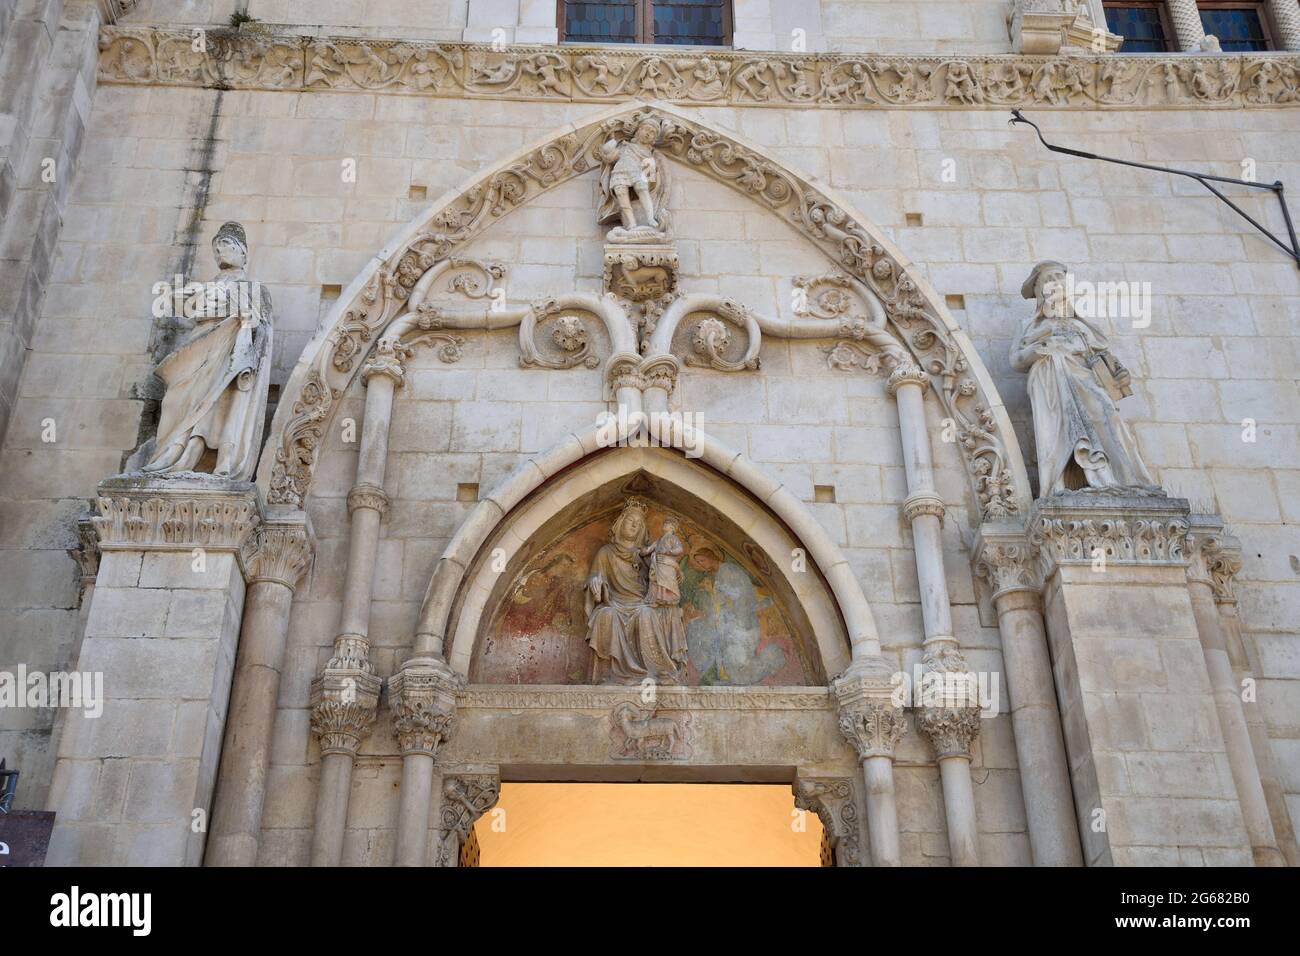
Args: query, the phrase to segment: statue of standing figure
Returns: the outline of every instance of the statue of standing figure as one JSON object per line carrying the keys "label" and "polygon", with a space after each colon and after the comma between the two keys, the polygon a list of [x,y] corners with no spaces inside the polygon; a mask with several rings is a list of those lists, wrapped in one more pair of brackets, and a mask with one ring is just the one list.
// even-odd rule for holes
{"label": "statue of standing figure", "polygon": [[153,457],[143,466],[143,472],[164,475],[206,471],[205,453],[216,452],[209,471],[215,477],[233,480],[252,479],[260,447],[270,376],[272,333],[272,309],[269,293],[247,277],[248,241],[242,225],[227,221],[211,242],[219,273],[206,285],[194,326],[178,347],[159,363],[155,373],[166,385]]}
{"label": "statue of standing figure", "polygon": [[684,684],[687,674],[687,643],[682,611],[680,562],[684,549],[676,519],[666,518],[660,539],[647,544],[646,506],[639,498],[630,499],[611,526],[610,541],[597,550],[587,580],[588,643],[596,655],[596,675],[608,682],[635,684],[648,678],[663,684]]}
{"label": "statue of standing figure", "polygon": [[1129,373],[1110,352],[1108,340],[1094,325],[1077,316],[1066,292],[1067,267],[1057,261],[1038,262],[1021,288],[1023,297],[1037,300],[1034,314],[1025,322],[1009,356],[1015,370],[1028,373],[1028,389],[1032,410],[1041,497],[1081,490],[1108,490],[1136,494],[1161,494],[1142,460],[1139,449],[1116,404],[1121,397],[1131,393]]}
{"label": "statue of standing figure", "polygon": [[663,132],[660,122],[651,116],[634,119],[636,125],[631,139],[621,142],[612,138],[599,147],[597,154],[603,165],[600,181],[602,201],[598,211],[598,223],[617,219],[621,224],[608,231],[608,241],[618,243],[662,242],[667,236],[668,219],[666,207],[667,179],[666,171],[654,150]]}

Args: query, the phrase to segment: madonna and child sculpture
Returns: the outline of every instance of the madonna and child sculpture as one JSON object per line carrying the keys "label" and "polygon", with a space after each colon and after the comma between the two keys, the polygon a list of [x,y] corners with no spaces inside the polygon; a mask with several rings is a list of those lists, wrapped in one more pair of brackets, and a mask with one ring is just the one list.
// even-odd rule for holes
{"label": "madonna and child sculpture", "polygon": [[587,641],[595,653],[596,677],[607,683],[634,684],[649,679],[664,684],[682,684],[686,681],[687,642],[680,603],[682,579],[680,560],[685,550],[677,521],[668,517],[663,523],[663,532],[657,541],[647,542],[646,505],[638,498],[629,499],[610,529],[610,540],[594,556],[586,585]]}
{"label": "madonna and child sculpture", "polygon": [[1141,495],[1162,494],[1148,472],[1135,440],[1115,403],[1130,392],[1130,375],[1112,354],[1106,336],[1092,324],[1077,316],[1066,292],[1066,266],[1056,261],[1038,262],[1021,288],[1023,297],[1036,300],[1036,311],[1025,323],[1010,353],[1011,365],[1018,371],[1027,372],[1039,471],[1040,497],[1075,491],[1089,491]]}

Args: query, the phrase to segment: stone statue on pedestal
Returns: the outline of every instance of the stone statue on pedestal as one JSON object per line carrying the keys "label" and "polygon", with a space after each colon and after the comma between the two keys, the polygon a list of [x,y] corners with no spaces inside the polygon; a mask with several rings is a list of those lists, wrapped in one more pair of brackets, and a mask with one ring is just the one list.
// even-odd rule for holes
{"label": "stone statue on pedestal", "polygon": [[272,309],[269,293],[247,278],[248,242],[242,225],[227,221],[211,242],[219,273],[205,287],[193,328],[179,346],[162,361],[154,372],[166,384],[154,453],[142,470],[159,475],[204,472],[223,479],[251,480],[259,451],[269,385],[272,336]]}
{"label": "stone statue on pedestal", "polygon": [[610,243],[663,242],[667,237],[667,212],[666,208],[667,174],[654,149],[663,131],[657,119],[643,117],[638,121],[630,140],[621,142],[611,138],[598,148],[598,156],[603,165],[600,180],[602,201],[598,211],[598,223],[618,219],[621,224],[611,229],[607,237]]}
{"label": "stone statue on pedestal", "polygon": [[1037,300],[1034,314],[1026,321],[1010,353],[1012,367],[1027,374],[1037,453],[1041,497],[1081,490],[1108,491],[1131,494],[1161,494],[1141,458],[1136,441],[1121,416],[1116,401],[1130,392],[1130,375],[1109,350],[1107,338],[1094,325],[1077,316],[1066,292],[1066,267],[1057,261],[1038,262],[1022,287],[1023,297]]}

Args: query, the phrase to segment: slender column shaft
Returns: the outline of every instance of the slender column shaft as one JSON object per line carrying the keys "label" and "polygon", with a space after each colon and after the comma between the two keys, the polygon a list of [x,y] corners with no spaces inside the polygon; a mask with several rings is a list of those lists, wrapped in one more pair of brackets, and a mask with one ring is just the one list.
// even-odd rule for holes
{"label": "slender column shaft", "polygon": [[[925,633],[924,658],[938,662],[950,660],[962,670],[966,667],[953,633],[942,550],[941,523],[944,507],[934,487],[932,456],[924,410],[924,390],[929,380],[920,369],[899,368],[889,380],[897,402],[904,461],[909,493],[903,509],[911,525]],[[978,727],[978,712],[970,713],[971,701],[957,701],[958,711],[951,706],[924,712],[918,726],[936,742],[953,865],[970,866],[979,865],[978,830],[970,771],[969,745]],[[949,742],[940,748],[938,736],[941,732]]]}
{"label": "slender column shaft", "polygon": [[1038,866],[1079,866],[1083,864],[1066,756],[1039,598],[1035,591],[1024,589],[1004,591],[995,596],[1005,673],[1033,861]]}
{"label": "slender column shaft", "polygon": [[876,867],[901,866],[895,790],[892,771],[894,762],[891,756],[869,756],[862,761],[862,766],[866,795],[867,826],[873,862]]}
{"label": "slender column shaft", "polygon": [[1180,51],[1196,51],[1200,49],[1201,43],[1205,36],[1196,0],[1168,0],[1168,7]]}
{"label": "slender column shaft", "polygon": [[348,807],[348,800],[355,754],[347,752],[334,752],[322,755],[320,778],[318,789],[311,859],[311,866],[338,866],[341,860]]}
{"label": "slender column shaft", "polygon": [[417,867],[427,865],[428,824],[433,795],[433,785],[435,777],[435,758],[427,753],[407,752],[403,757],[401,792],[397,833],[396,865]]}
{"label": "slender column shaft", "polygon": [[250,866],[256,863],[280,676],[292,601],[292,589],[280,581],[261,580],[251,585],[246,596],[245,614],[223,744],[221,766],[206,861],[208,866]]}
{"label": "slender column shaft", "polygon": [[1225,744],[1229,764],[1255,860],[1258,865],[1286,865],[1277,844],[1237,685],[1232,673],[1218,611],[1211,586],[1205,580],[1190,580],[1189,585],[1193,610]]}
{"label": "slender column shaft", "polygon": [[1276,44],[1279,49],[1290,51],[1300,51],[1300,2],[1296,0],[1267,0],[1270,15],[1277,32]]}

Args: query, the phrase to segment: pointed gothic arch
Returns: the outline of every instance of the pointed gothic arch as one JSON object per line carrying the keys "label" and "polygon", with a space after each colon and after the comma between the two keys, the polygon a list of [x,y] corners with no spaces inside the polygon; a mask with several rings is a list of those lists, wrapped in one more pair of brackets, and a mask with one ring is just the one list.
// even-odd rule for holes
{"label": "pointed gothic arch", "polygon": [[687,164],[782,217],[880,302],[889,331],[927,374],[945,413],[956,425],[959,446],[978,506],[971,521],[1025,514],[1031,496],[1023,459],[1003,403],[984,364],[935,291],[883,234],[816,179],[796,172],[760,148],[660,102],[631,101],[555,131],[441,197],[383,248],[343,292],[320,332],[305,349],[284,390],[257,478],[270,503],[302,507],[309,492],[321,444],[348,386],[360,373],[364,358],[394,322],[408,313],[413,294],[426,273],[451,259],[486,228],[550,188],[600,167],[594,150],[616,129],[639,113],[650,111],[671,129],[661,150],[671,160]]}

